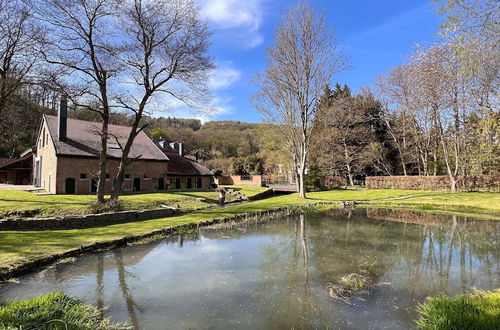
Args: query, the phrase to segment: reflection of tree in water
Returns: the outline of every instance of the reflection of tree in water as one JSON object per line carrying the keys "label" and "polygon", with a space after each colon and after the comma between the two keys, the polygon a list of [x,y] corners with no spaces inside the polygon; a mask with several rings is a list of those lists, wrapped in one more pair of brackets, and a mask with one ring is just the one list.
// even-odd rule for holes
{"label": "reflection of tree in water", "polygon": [[265,310],[263,314],[268,316],[269,328],[289,328],[293,326],[303,328],[313,328],[326,318],[321,315],[320,302],[314,300],[318,297],[313,292],[314,288],[311,284],[309,250],[307,232],[307,222],[303,214],[297,218],[288,218],[286,222],[293,221],[293,228],[291,232],[289,224],[276,224],[280,229],[280,234],[274,237],[279,241],[263,247],[263,255],[265,259],[260,268],[262,280],[256,289],[255,295],[264,303],[259,307]]}
{"label": "reflection of tree in water", "polygon": [[102,253],[97,254],[97,259],[96,282],[97,282],[96,292],[97,300],[96,305],[101,311],[104,307],[104,258]]}
{"label": "reflection of tree in water", "polygon": [[[380,265],[372,275],[371,282],[384,281],[393,283],[387,290],[401,290],[403,294],[397,298],[411,306],[425,297],[439,292],[452,293],[467,290],[473,286],[488,288],[496,287],[500,261],[497,224],[491,231],[491,223],[475,225],[472,221],[449,216],[441,221],[446,224],[426,225],[367,219],[365,210],[334,212],[332,217],[321,215],[307,215],[305,220],[299,219],[294,225],[294,231],[283,225],[281,235],[273,236],[273,242],[263,247],[263,261],[260,268],[263,280],[256,293],[267,300],[266,308],[286,306],[287,312],[274,311],[272,326],[288,326],[314,327],[321,323],[327,311],[323,297],[327,295],[327,290],[320,291],[321,285],[349,274],[359,272],[360,265],[376,263]],[[307,240],[305,233],[307,227]]]}
{"label": "reflection of tree in water", "polygon": [[139,322],[135,309],[138,308],[128,287],[126,281],[126,273],[123,261],[122,249],[114,249],[113,251],[115,259],[118,275],[119,285],[122,292],[130,319],[132,324],[135,329],[140,329]]}

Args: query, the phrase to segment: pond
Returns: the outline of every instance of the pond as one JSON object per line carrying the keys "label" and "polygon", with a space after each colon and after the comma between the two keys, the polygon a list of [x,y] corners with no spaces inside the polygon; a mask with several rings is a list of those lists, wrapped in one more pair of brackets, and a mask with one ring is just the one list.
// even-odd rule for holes
{"label": "pond", "polygon": [[[416,305],[430,295],[461,293],[471,288],[492,289],[499,286],[500,259],[500,222],[382,209],[357,209],[353,211],[339,210],[293,216],[284,215],[247,222],[219,225],[149,243],[81,256],[73,262],[55,265],[20,278],[18,283],[0,284],[0,300],[29,298],[50,292],[63,291],[90,304],[106,308],[105,315],[116,321],[126,321],[138,329],[236,328],[240,329],[289,328],[325,328],[342,329],[415,328]],[[352,273],[364,275],[368,285],[364,290],[356,291],[337,299],[332,295],[331,286]]]}

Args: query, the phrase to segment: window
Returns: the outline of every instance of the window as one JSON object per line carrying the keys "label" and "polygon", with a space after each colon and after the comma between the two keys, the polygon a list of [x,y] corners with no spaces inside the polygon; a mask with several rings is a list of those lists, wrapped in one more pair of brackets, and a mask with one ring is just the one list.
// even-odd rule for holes
{"label": "window", "polygon": [[131,177],[130,173],[126,173],[125,175],[125,179],[130,179]]}
{"label": "window", "polygon": [[86,173],[81,173],[80,175],[80,179],[85,180],[83,179],[87,179],[87,177]]}
{"label": "window", "polygon": [[202,189],[202,178],[196,178],[196,188],[200,189],[201,187]]}
{"label": "window", "polygon": [[192,189],[192,178],[187,178],[187,183],[186,185],[187,189]]}
{"label": "window", "polygon": [[108,173],[106,173],[106,179],[109,179],[110,178],[110,174]]}
{"label": "window", "polygon": [[117,143],[107,143],[107,147],[110,149],[121,149],[119,144]]}

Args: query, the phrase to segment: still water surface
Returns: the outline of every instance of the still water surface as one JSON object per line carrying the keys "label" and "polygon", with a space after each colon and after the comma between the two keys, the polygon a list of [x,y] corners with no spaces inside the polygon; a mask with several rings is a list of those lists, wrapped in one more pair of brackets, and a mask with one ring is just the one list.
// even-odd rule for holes
{"label": "still water surface", "polygon": [[[338,211],[289,217],[284,216],[230,225],[220,225],[160,241],[81,256],[73,263],[56,265],[21,278],[18,283],[0,284],[0,300],[28,298],[50,292],[63,291],[88,303],[107,308],[104,313],[116,321],[125,321],[139,329],[266,329],[270,328],[374,329],[414,328],[415,306],[427,296],[440,293],[455,294],[473,288],[491,289],[499,286],[500,258],[500,222],[476,221],[450,216],[439,216],[390,210],[361,209],[353,211]],[[371,288],[350,298],[350,304],[331,298],[326,287],[346,275],[367,270]]]}

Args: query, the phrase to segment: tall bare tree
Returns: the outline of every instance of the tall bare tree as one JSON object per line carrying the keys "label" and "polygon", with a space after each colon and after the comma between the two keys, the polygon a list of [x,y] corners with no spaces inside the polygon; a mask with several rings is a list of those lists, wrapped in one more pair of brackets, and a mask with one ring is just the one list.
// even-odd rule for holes
{"label": "tall bare tree", "polygon": [[116,8],[117,1],[113,0],[41,0],[36,3],[36,13],[41,24],[49,31],[47,39],[41,51],[46,62],[52,65],[45,75],[50,79],[49,83],[53,85],[76,105],[98,113],[102,121],[101,131],[95,133],[100,135],[99,168],[97,191],[97,202],[103,203],[104,199],[107,165],[107,146],[109,137],[108,130],[111,108],[111,100],[110,81],[115,77],[121,65],[117,59],[117,51],[122,48],[120,38],[113,32],[116,27],[114,15]]}
{"label": "tall bare tree", "polygon": [[124,145],[117,141],[123,151],[117,175],[114,181],[110,202],[115,203],[121,194],[126,168],[134,159],[129,158],[130,151],[135,138],[147,126],[141,123],[143,116],[151,110],[151,101],[161,93],[179,100],[196,110],[203,111],[201,103],[208,103],[209,95],[207,85],[207,75],[214,66],[211,58],[208,54],[210,32],[206,24],[200,20],[199,9],[192,0],[134,0],[122,3],[119,9],[119,15],[122,22],[122,36],[126,41],[128,48],[122,57],[128,79],[133,82],[133,86],[116,99],[118,106],[133,113],[133,121],[131,131]]}
{"label": "tall bare tree", "polygon": [[313,130],[313,121],[315,114],[316,104],[324,88],[329,82],[334,74],[345,67],[345,58],[338,48],[334,38],[333,30],[327,26],[324,16],[316,13],[310,5],[304,2],[290,9],[276,29],[274,45],[267,52],[266,70],[262,73],[257,74],[255,81],[258,90],[252,99],[254,105],[265,117],[269,122],[276,124],[279,128],[284,141],[291,152],[296,174],[297,189],[300,198],[306,198],[304,179],[308,161],[309,147]]}
{"label": "tall bare tree", "polygon": [[28,6],[19,0],[0,0],[0,132],[5,132],[4,125],[8,125],[8,117],[5,113],[6,107],[16,92],[29,82],[28,75],[33,69],[38,59],[36,48],[41,36],[41,31],[34,23],[33,16]]}

